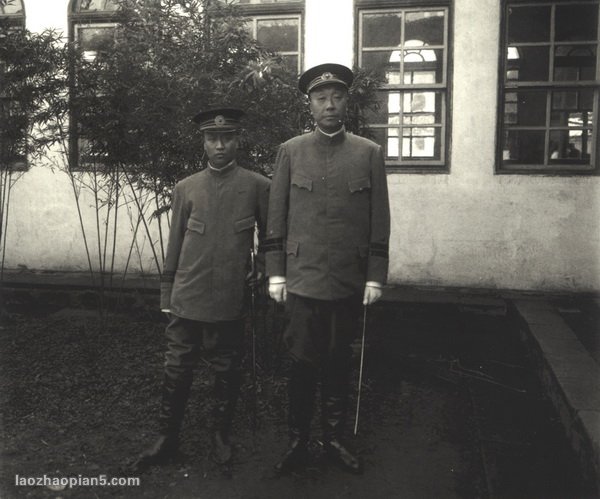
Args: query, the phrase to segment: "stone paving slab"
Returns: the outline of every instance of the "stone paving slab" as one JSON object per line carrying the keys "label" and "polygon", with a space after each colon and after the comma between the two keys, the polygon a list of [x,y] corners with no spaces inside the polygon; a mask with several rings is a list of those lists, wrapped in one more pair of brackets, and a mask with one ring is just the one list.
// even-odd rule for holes
{"label": "stone paving slab", "polygon": [[600,487],[600,368],[563,319],[550,303],[542,299],[517,299],[512,302],[523,320],[522,331],[534,349],[541,371],[541,378],[547,392],[559,412],[562,422],[572,446],[578,454],[585,473]]}

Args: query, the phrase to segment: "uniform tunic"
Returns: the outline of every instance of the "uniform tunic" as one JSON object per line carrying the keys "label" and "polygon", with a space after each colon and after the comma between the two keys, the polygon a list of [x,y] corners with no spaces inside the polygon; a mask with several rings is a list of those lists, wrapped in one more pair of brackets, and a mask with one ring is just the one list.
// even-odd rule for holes
{"label": "uniform tunic", "polygon": [[381,147],[370,140],[344,132],[329,137],[318,130],[294,138],[281,145],[276,162],[276,168],[270,193],[268,232],[265,243],[267,272],[270,276],[286,276],[288,293],[320,300],[336,300],[362,294],[366,281],[387,282],[390,221],[386,174]]}
{"label": "uniform tunic", "polygon": [[170,310],[173,315],[185,319],[206,322],[230,321],[243,317],[244,307],[245,278],[249,269],[250,250],[254,245],[255,222],[258,226],[260,242],[265,231],[270,180],[262,176],[239,167],[234,162],[220,170],[208,168],[181,181],[174,187],[172,199],[172,217],[168,245],[161,282],[161,308]]}

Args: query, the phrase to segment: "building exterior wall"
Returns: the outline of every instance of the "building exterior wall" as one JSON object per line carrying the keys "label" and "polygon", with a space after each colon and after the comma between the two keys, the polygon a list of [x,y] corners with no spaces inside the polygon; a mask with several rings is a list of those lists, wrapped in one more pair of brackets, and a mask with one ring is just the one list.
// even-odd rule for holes
{"label": "building exterior wall", "polygon": [[[600,178],[596,176],[495,175],[498,71],[500,20],[500,0],[454,0],[452,10],[450,58],[452,64],[450,172],[441,174],[390,173],[388,179],[392,212],[392,235],[390,243],[390,283],[399,284],[474,287],[550,291],[588,291],[600,289]],[[84,270],[88,268],[72,189],[66,173],[51,170],[48,165],[34,165],[17,183],[11,195],[5,267],[51,270]],[[328,61],[351,65],[355,62],[355,7],[352,0],[306,0],[304,15],[304,68]],[[66,32],[68,0],[54,0],[50,11],[45,0],[25,0],[28,29],[57,28]],[[130,260],[129,269],[154,271],[156,266],[145,232],[139,236],[142,257]],[[88,198],[82,204],[85,225],[93,230],[95,223],[93,199]],[[119,247],[114,269],[121,271],[126,267],[129,246]],[[131,224],[120,225],[124,241],[131,241]],[[88,245],[98,244],[91,231]],[[156,227],[152,227],[150,239],[158,237]]]}

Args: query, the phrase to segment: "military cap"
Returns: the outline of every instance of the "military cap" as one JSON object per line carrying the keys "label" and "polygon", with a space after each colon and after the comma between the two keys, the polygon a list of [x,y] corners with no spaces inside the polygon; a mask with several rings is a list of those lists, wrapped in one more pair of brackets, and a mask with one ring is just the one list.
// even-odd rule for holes
{"label": "military cap", "polygon": [[299,78],[298,86],[301,92],[308,94],[317,87],[328,84],[338,83],[348,88],[351,86],[354,78],[353,72],[347,67],[339,64],[331,63],[326,63],[311,68],[305,71]]}
{"label": "military cap", "polygon": [[211,109],[200,112],[193,119],[193,121],[199,124],[201,131],[217,131],[226,132],[238,130],[240,127],[240,120],[245,113],[241,110],[236,108],[211,108]]}

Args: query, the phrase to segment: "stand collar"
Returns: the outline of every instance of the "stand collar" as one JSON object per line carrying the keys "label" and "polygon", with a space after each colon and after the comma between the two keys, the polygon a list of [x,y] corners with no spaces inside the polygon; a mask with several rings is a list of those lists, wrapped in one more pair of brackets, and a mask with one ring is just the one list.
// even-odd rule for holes
{"label": "stand collar", "polygon": [[208,168],[211,174],[219,176],[224,176],[228,174],[234,170],[236,168],[237,164],[236,160],[235,159],[223,167],[219,169],[214,167],[208,161]]}
{"label": "stand collar", "polygon": [[344,125],[337,131],[331,134],[327,133],[322,130],[317,126],[314,133],[317,140],[324,144],[337,144],[342,142],[345,138],[346,131]]}

